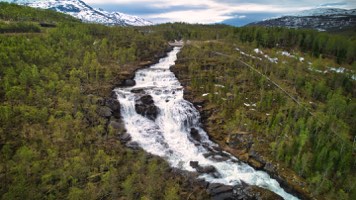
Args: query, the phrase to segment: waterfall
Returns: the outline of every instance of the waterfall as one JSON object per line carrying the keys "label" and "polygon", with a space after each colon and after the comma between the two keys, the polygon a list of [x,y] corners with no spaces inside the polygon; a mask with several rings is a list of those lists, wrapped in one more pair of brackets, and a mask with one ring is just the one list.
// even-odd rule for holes
{"label": "waterfall", "polygon": [[[135,77],[136,85],[132,87],[116,88],[115,90],[121,105],[121,114],[127,130],[131,137],[132,142],[135,142],[146,151],[150,153],[161,157],[168,161],[171,167],[189,171],[196,171],[190,161],[197,162],[201,169],[206,171],[206,173],[202,173],[199,177],[211,183],[219,183],[227,185],[234,185],[239,184],[243,181],[251,185],[255,185],[272,191],[286,199],[298,199],[286,192],[280,186],[278,182],[270,177],[266,172],[256,170],[250,166],[240,161],[229,153],[216,150],[218,145],[209,140],[207,133],[201,127],[199,113],[192,104],[183,98],[183,87],[169,68],[174,65],[180,48],[176,47],[156,64],[148,68],[137,71]],[[156,109],[156,113],[155,117],[148,117],[143,114],[138,114],[135,105],[144,96],[148,101],[153,100],[153,105],[148,109]]]}

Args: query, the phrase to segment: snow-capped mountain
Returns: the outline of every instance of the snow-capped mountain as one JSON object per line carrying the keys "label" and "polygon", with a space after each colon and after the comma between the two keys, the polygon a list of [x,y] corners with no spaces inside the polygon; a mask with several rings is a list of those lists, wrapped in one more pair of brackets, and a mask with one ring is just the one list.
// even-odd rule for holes
{"label": "snow-capped mountain", "polygon": [[123,13],[117,12],[108,12],[101,9],[95,9],[88,5],[84,2],[80,0],[50,0],[44,1],[38,0],[34,1],[24,0],[14,0],[13,3],[15,3],[32,7],[45,9],[49,9],[68,14],[83,21],[84,22],[105,24],[108,25],[131,26],[143,26],[152,25],[153,23],[151,22],[136,16],[128,15]]}
{"label": "snow-capped mountain", "polygon": [[290,15],[292,16],[296,16],[300,17],[305,16],[323,16],[340,15],[356,15],[356,9],[346,10],[348,9],[332,8],[314,8],[316,9],[312,9],[301,11],[297,13]]}
{"label": "snow-capped mountain", "polygon": [[329,8],[318,8],[314,9],[302,11],[294,14],[270,19],[263,20],[265,21],[256,22],[246,25],[249,26],[266,26],[270,27],[275,26],[281,27],[296,28],[304,28],[313,29],[321,31],[328,31],[346,29],[352,28],[356,27],[356,9],[352,9],[348,10],[347,9]]}

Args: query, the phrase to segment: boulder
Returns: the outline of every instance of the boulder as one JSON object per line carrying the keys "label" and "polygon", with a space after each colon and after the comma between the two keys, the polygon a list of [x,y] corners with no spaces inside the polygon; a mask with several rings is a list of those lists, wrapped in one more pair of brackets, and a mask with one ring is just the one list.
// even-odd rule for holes
{"label": "boulder", "polygon": [[111,91],[111,93],[110,97],[114,99],[117,99],[118,97],[117,93],[115,92],[117,91]]}
{"label": "boulder", "polygon": [[191,129],[190,133],[193,139],[199,142],[201,141],[201,137],[198,130],[194,128],[191,128]]}
{"label": "boulder", "polygon": [[213,183],[208,186],[208,192],[211,194],[216,194],[214,195],[224,193],[231,192],[233,191],[233,187],[231,186],[229,186],[217,183]]}
{"label": "boulder", "polygon": [[127,147],[134,150],[139,150],[139,148],[140,148],[138,143],[136,142],[128,142],[127,144],[126,142],[126,147]]}
{"label": "boulder", "polygon": [[154,102],[152,96],[148,95],[144,95],[146,96],[142,96],[140,99],[140,101],[144,104],[150,105],[148,104],[154,104]]}
{"label": "boulder", "polygon": [[99,116],[103,117],[108,118],[112,116],[112,111],[109,107],[103,106],[102,106],[98,108],[97,113]]}
{"label": "boulder", "polygon": [[199,162],[197,161],[190,161],[190,166],[195,169],[198,167],[199,167]]}
{"label": "boulder", "polygon": [[130,79],[126,79],[123,83],[122,85],[127,87],[131,87],[136,85],[136,82],[134,80]]}
{"label": "boulder", "polygon": [[230,157],[228,157],[220,155],[215,155],[210,158],[217,162],[222,162],[226,161],[230,159]]}
{"label": "boulder", "polygon": [[143,89],[132,89],[131,92],[137,94],[142,93],[143,95],[144,91]]}
{"label": "boulder", "polygon": [[197,172],[202,173],[207,173],[207,174],[216,172],[216,168],[214,166],[208,165],[210,166],[204,166],[206,167],[200,166],[196,168]]}
{"label": "boulder", "polygon": [[190,166],[195,169],[198,173],[205,174],[209,174],[216,178],[219,178],[220,176],[220,175],[214,166],[209,165],[207,166],[200,166],[198,161],[190,161]]}
{"label": "boulder", "polygon": [[127,133],[125,133],[121,135],[120,134],[119,138],[122,143],[126,143],[131,140],[131,136]]}
{"label": "boulder", "polygon": [[256,186],[249,185],[243,182],[241,182],[241,184],[234,186],[233,192],[234,196],[234,199],[249,200],[274,200],[279,200],[283,199],[283,198],[273,192],[263,188]]}
{"label": "boulder", "polygon": [[155,120],[158,114],[159,110],[154,104],[154,102],[151,96],[150,95],[146,95],[144,96],[143,96],[139,99],[135,101],[135,109],[137,113],[149,119],[154,120]]}
{"label": "boulder", "polygon": [[120,111],[120,104],[118,100],[116,99],[111,98],[107,98],[105,101],[105,106],[109,107],[112,111],[116,112]]}
{"label": "boulder", "polygon": [[233,188],[234,187],[225,185],[218,183],[212,183],[211,185],[210,183],[207,189],[208,194],[209,193],[213,200],[233,200],[234,198]]}

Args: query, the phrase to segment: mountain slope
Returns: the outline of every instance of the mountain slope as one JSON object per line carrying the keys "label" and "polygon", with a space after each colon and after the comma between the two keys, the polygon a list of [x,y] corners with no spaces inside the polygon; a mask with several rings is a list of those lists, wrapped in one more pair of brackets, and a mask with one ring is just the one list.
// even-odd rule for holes
{"label": "mountain slope", "polygon": [[329,31],[347,29],[351,27],[356,27],[356,9],[346,10],[347,9],[325,8],[319,8],[315,9],[307,10],[287,16],[277,17],[279,18],[268,19],[263,21],[251,23],[246,26],[265,26],[269,27],[276,26],[280,27],[297,28],[302,28],[315,29],[321,31]]}
{"label": "mountain slope", "polygon": [[78,0],[60,0],[38,1],[16,1],[16,0],[11,2],[15,3],[29,6],[31,7],[54,10],[63,13],[68,14],[85,22],[93,23],[97,23],[109,25],[130,26],[141,26],[152,25],[152,23],[144,19],[134,16],[128,15],[118,12],[107,12],[103,10],[93,8],[82,1]]}

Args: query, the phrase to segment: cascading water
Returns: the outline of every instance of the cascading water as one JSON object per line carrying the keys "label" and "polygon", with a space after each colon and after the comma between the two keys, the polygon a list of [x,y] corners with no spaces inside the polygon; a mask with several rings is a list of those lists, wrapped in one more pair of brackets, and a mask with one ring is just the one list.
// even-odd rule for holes
{"label": "cascading water", "polygon": [[[149,68],[137,71],[135,78],[136,84],[134,87],[116,88],[115,90],[121,105],[121,112],[127,131],[130,135],[132,141],[137,143],[146,151],[155,155],[165,158],[169,163],[173,167],[189,171],[195,171],[190,162],[198,161],[198,165],[202,168],[206,167],[215,168],[208,173],[202,173],[200,177],[211,183],[219,183],[227,185],[235,185],[239,184],[243,181],[251,185],[256,185],[272,191],[286,199],[297,199],[297,198],[285,192],[276,180],[272,179],[268,174],[262,171],[258,171],[246,164],[238,161],[235,157],[226,152],[217,151],[217,144],[210,141],[205,131],[201,128],[199,112],[194,107],[191,103],[183,99],[183,88],[175,76],[169,69],[175,62],[180,48],[176,47],[169,53],[167,57],[161,59],[158,64],[153,65]],[[158,113],[155,118],[146,117],[137,113],[135,105],[138,99],[149,95],[151,96]],[[191,133],[195,131],[195,136]]]}

